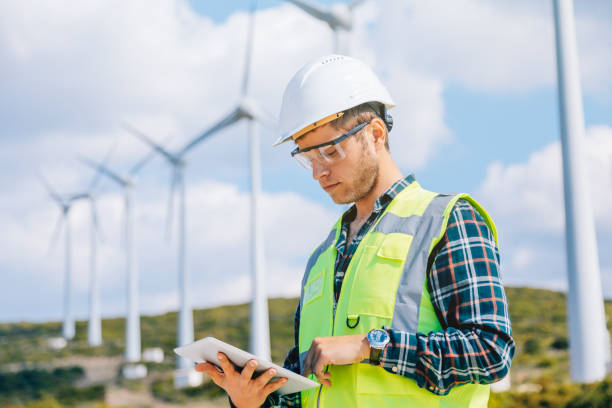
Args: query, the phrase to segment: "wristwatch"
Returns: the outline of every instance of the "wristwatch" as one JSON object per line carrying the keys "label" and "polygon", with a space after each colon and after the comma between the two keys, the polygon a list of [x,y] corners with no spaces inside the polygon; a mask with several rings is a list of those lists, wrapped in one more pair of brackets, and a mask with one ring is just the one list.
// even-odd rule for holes
{"label": "wristwatch", "polygon": [[370,364],[376,365],[380,365],[380,356],[385,347],[390,341],[390,337],[386,330],[379,329],[373,329],[367,334],[367,338],[370,345],[370,355],[369,360]]}

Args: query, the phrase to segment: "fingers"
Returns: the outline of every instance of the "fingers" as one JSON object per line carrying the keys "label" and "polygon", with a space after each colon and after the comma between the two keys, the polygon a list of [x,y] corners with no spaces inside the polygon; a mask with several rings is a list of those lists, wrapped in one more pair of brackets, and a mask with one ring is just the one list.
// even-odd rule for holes
{"label": "fingers", "polygon": [[219,352],[217,356],[219,360],[221,367],[225,373],[229,375],[233,375],[237,373],[232,363],[228,360],[227,356],[223,353]]}
{"label": "fingers", "polygon": [[220,386],[226,376],[218,370],[216,366],[210,363],[204,362],[205,363],[200,363],[196,365],[195,369],[198,371],[203,372],[210,376],[213,381],[216,384]]}
{"label": "fingers", "polygon": [[331,381],[329,380],[331,377],[331,375],[328,371],[324,372],[322,376],[319,377],[319,375],[317,378],[321,384],[322,384],[328,387],[331,387]]}
{"label": "fingers", "polygon": [[322,372],[320,373],[314,372],[315,376],[316,376],[318,381],[322,384],[324,384],[330,386],[331,384],[331,382],[329,380],[330,376],[331,377],[328,373],[324,373]]}
{"label": "fingers", "polygon": [[243,369],[240,375],[243,380],[248,382],[252,377],[254,371],[258,364],[256,360],[255,361],[254,359],[249,361]]}
{"label": "fingers", "polygon": [[319,380],[325,378],[324,375],[325,366],[330,362],[320,354],[315,361],[313,361],[314,365],[313,368],[313,372]]}
{"label": "fingers", "polygon": [[267,395],[277,390],[287,383],[288,379],[283,377],[273,382],[268,383],[263,389],[264,393]]}
{"label": "fingers", "polygon": [[277,371],[273,368],[267,370],[263,373],[255,380],[254,381],[257,386],[257,387],[262,388],[276,375]]}

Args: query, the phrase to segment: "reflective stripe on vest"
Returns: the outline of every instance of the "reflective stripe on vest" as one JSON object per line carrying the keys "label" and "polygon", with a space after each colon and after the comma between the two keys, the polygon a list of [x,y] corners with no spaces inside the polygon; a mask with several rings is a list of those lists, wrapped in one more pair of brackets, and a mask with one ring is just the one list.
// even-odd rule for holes
{"label": "reflective stripe on vest", "polygon": [[[337,250],[334,245],[339,236],[341,220],[339,219],[327,238],[312,254],[303,279],[300,303],[299,351],[301,365],[314,338],[365,333],[372,329],[387,326],[406,331],[425,333],[442,329],[428,294],[426,278],[429,255],[445,233],[450,213],[459,198],[469,200],[484,218],[496,237],[495,226],[482,207],[467,195],[441,195],[424,190],[414,181],[395,198],[361,241],[347,268],[335,313],[333,305],[334,270]],[[358,406],[363,407],[425,406],[437,407],[486,407],[489,391],[488,385],[470,384],[454,387],[447,396],[439,396],[417,386],[413,379],[390,373],[380,367],[362,363],[342,366],[329,366],[327,371],[331,374],[332,388],[321,387],[302,392],[302,407]],[[450,373],[441,373],[444,377]]]}

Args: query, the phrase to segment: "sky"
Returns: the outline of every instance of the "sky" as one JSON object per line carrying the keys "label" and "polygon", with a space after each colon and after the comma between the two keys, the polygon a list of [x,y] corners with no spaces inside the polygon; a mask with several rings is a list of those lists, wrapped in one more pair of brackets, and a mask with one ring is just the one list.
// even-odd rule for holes
{"label": "sky", "polygon": [[[128,122],[171,150],[180,148],[233,109],[239,98],[244,67],[249,1],[214,2],[199,0],[93,0],[86,2],[67,0],[28,2],[9,0],[0,3],[0,187],[0,321],[41,321],[62,319],[65,227],[53,240],[59,209],[38,180],[41,173],[59,194],[84,192],[91,183],[94,174],[77,160],[78,155],[101,161],[114,146],[108,166],[124,174],[150,150],[123,128]],[[354,8],[354,29],[350,35],[350,54],[371,64],[396,101],[390,142],[392,154],[404,174],[414,173],[420,184],[433,192],[468,192],[485,206],[499,229],[503,280],[506,285],[567,289],[561,157],[552,2],[463,0],[443,1],[370,0]],[[190,291],[195,308],[242,302],[249,300],[249,180],[247,128],[242,122],[204,141],[186,155],[187,266],[191,275]],[[268,294],[272,296],[297,296],[307,258],[347,207],[335,205],[305,170],[289,157],[290,145],[271,147],[278,135],[274,127],[261,126],[262,184],[262,212]],[[612,296],[612,172],[612,3],[603,1],[576,1],[575,14],[585,119],[587,175],[593,203],[604,295]],[[292,75],[309,60],[333,52],[333,36],[328,26],[281,0],[261,0],[256,16],[249,94],[277,119],[283,90]],[[171,170],[162,157],[154,157],[136,174],[134,198],[141,312],[149,315],[178,308],[177,233],[165,234]],[[96,186],[99,226],[97,267],[103,316],[122,316],[126,309],[126,280],[121,229],[123,214],[121,189],[104,178]],[[71,210],[73,288],[70,294],[78,319],[88,314],[90,211],[87,202],[77,202]],[[337,2],[317,0],[320,5],[337,7]]]}

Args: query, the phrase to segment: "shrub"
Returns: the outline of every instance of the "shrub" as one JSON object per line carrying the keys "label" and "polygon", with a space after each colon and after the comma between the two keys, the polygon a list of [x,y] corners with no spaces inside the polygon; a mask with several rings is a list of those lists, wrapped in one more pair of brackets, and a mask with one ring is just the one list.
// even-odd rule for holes
{"label": "shrub", "polygon": [[569,344],[568,338],[564,336],[560,337],[556,337],[551,344],[551,348],[558,350],[565,350],[568,348]]}

